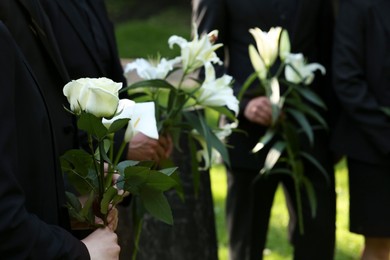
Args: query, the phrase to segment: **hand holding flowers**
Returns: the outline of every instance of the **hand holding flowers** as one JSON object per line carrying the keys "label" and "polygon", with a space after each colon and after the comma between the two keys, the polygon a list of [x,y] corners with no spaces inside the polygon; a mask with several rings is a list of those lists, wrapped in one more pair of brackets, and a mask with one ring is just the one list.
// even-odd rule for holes
{"label": "hand holding flowers", "polygon": [[[86,222],[93,226],[95,225],[94,216],[101,218],[106,226],[108,213],[114,206],[122,200],[125,193],[129,192],[140,197],[144,207],[154,216],[168,223],[172,223],[173,221],[169,206],[162,192],[178,185],[174,178],[175,168],[166,169],[159,171],[153,170],[151,164],[133,161],[120,161],[121,155],[126,145],[136,133],[140,132],[151,138],[157,139],[158,135],[154,113],[154,102],[137,104],[130,100],[125,99],[119,100],[118,92],[122,84],[114,82],[106,78],[93,79],[89,78],[83,78],[69,82],[65,87],[63,91],[69,102],[71,111],[77,118],[77,125],[79,129],[87,133],[89,150],[76,149],[66,152],[61,158],[62,169],[70,183],[76,190],[79,196],[86,196],[86,200],[83,206],[73,193],[67,193],[68,201],[67,205],[72,216],[79,221]],[[119,151],[114,151],[113,136],[125,129],[123,142]],[[120,178],[113,178],[114,174],[118,174]],[[156,206],[156,200],[163,202]],[[126,191],[118,193],[118,190]]]}
{"label": "hand holding flowers", "polygon": [[[137,100],[155,102],[156,116],[159,133],[171,136],[176,147],[180,149],[178,142],[180,136],[184,133],[188,134],[192,140],[198,142],[204,150],[201,157],[196,150],[191,149],[194,158],[202,159],[204,165],[198,168],[208,169],[216,153],[220,154],[226,163],[229,163],[227,151],[222,139],[218,138],[217,132],[221,130],[216,119],[223,115],[235,122],[238,111],[238,101],[231,88],[232,78],[227,75],[217,78],[213,64],[222,64],[214,51],[223,45],[213,43],[218,32],[214,31],[206,35],[200,36],[196,34],[191,42],[179,36],[171,36],[168,41],[171,48],[175,45],[180,46],[181,56],[171,59],[161,58],[154,62],[143,59],[137,59],[125,67],[125,74],[135,69],[142,81],[137,82],[125,88],[129,95],[137,94]],[[203,68],[205,72],[205,80],[196,79],[194,73]],[[172,73],[178,75],[178,80],[173,80]],[[196,159],[193,163],[199,163]]]}
{"label": "hand holding flowers", "polygon": [[[258,122],[268,126],[267,131],[252,151],[257,152],[268,144],[270,148],[265,160],[261,173],[279,173],[291,175],[295,183],[299,228],[303,233],[302,210],[302,204],[299,191],[302,187],[306,189],[311,204],[312,214],[315,215],[316,209],[315,193],[311,183],[304,173],[304,160],[310,162],[322,172],[327,179],[327,175],[324,169],[313,156],[301,150],[300,140],[302,132],[312,145],[314,141],[314,129],[327,128],[326,122],[318,111],[327,107],[316,93],[307,86],[314,81],[314,71],[319,70],[323,75],[326,69],[318,63],[307,64],[304,56],[300,53],[290,53],[290,44],[288,33],[280,27],[273,27],[267,33],[257,28],[251,29],[250,32],[255,39],[257,48],[253,45],[249,45],[249,55],[255,72],[250,76],[240,92],[241,98],[257,78],[261,88],[268,102],[263,101],[263,107],[270,108],[262,113],[251,111],[255,104],[248,104],[248,108],[245,113],[249,120]],[[283,166],[274,167],[278,162],[283,162]],[[260,98],[251,100],[260,103]]]}

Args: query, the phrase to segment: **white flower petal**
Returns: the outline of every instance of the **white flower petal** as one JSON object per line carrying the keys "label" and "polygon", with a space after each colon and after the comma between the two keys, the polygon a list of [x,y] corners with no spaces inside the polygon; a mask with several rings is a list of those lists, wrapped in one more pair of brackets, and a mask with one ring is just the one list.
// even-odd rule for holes
{"label": "white flower petal", "polygon": [[135,132],[140,132],[149,137],[157,140],[159,137],[155,115],[155,107],[154,102],[145,102],[143,103],[136,103],[134,106],[133,115],[132,113],[132,118],[130,122]]}

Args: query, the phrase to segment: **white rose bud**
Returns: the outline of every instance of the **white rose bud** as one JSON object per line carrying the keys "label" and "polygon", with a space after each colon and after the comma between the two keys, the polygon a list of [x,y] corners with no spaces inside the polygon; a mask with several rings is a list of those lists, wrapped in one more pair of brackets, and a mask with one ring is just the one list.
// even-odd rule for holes
{"label": "white rose bud", "polygon": [[74,113],[78,114],[82,111],[90,113],[98,117],[104,117],[109,118],[115,115],[118,105],[119,100],[118,96],[118,92],[122,86],[122,83],[117,83],[107,78],[79,78],[81,79],[73,80],[64,86],[63,91],[64,94],[67,98],[70,104],[70,108]]}

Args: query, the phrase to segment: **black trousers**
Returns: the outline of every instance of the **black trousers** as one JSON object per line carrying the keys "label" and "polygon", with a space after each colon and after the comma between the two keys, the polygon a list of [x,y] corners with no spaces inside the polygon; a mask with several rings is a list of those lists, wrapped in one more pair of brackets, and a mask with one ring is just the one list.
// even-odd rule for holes
{"label": "black trousers", "polygon": [[317,158],[328,172],[328,182],[321,172],[310,163],[305,163],[305,176],[308,177],[313,186],[316,193],[317,209],[316,215],[313,219],[307,194],[304,188],[300,190],[303,206],[303,215],[304,233],[300,234],[297,223],[296,200],[294,184],[291,176],[276,174],[264,175],[256,179],[260,171],[246,169],[234,168],[228,172],[228,193],[226,203],[227,222],[229,234],[229,251],[231,260],[261,260],[263,251],[265,247],[270,215],[274,197],[278,184],[282,184],[285,192],[290,216],[289,223],[289,229],[290,241],[294,248],[294,260],[330,260],[334,258],[335,236],[336,200],[333,163],[333,158],[323,149],[312,149],[310,153]]}

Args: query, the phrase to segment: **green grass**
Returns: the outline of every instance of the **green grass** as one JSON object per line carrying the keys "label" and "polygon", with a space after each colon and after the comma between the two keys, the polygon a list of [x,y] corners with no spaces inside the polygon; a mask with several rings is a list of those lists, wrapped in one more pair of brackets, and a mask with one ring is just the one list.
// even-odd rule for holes
{"label": "green grass", "polygon": [[[348,213],[349,203],[347,171],[343,160],[336,167],[336,181],[337,203],[337,214],[336,249],[335,260],[346,260],[359,259],[359,256],[363,241],[362,237],[349,232],[348,227]],[[271,215],[270,226],[264,260],[282,260],[291,259],[292,248],[287,240],[287,233],[288,213],[285,204],[283,192],[280,187],[277,191]],[[219,260],[228,260],[227,240],[227,236],[225,221],[225,211],[226,183],[226,176],[224,166],[218,165],[213,168],[211,172],[212,188],[214,198],[219,249]]]}
{"label": "green grass", "polygon": [[186,11],[178,12],[173,9],[169,9],[162,12],[158,15],[152,17],[146,20],[132,21],[121,23],[116,25],[116,35],[118,43],[118,49],[121,58],[136,58],[140,57],[145,58],[156,58],[158,54],[163,57],[171,58],[179,55],[179,48],[170,49],[168,45],[168,40],[170,36],[175,35],[190,39],[190,27],[191,25],[190,16]]}

